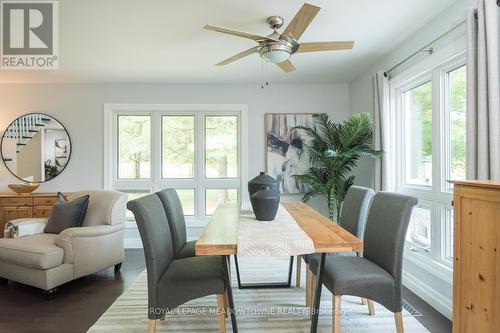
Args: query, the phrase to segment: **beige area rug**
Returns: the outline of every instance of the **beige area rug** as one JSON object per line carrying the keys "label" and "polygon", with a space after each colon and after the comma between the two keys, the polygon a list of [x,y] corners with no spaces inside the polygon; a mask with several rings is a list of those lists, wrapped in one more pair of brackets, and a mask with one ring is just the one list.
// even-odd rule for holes
{"label": "beige area rug", "polygon": [[[236,275],[232,264],[233,293],[236,307],[240,313],[237,317],[239,332],[309,332],[311,322],[304,306],[305,296],[305,271],[303,263],[301,288],[294,287],[281,289],[254,289],[238,290],[236,280]],[[147,315],[147,277],[145,271],[137,279],[98,320],[88,332],[101,333],[117,333],[146,332],[148,320]],[[216,315],[216,296],[208,296],[187,303],[177,309],[176,313],[167,316],[167,320],[157,324],[157,332],[218,332],[219,327]],[[344,296],[342,302],[341,333],[386,333],[395,332],[394,318],[392,313],[379,304],[375,304],[375,316],[369,316],[367,306],[362,305],[359,298]],[[239,258],[242,282],[278,282],[286,280],[289,258]],[[321,309],[318,328],[318,332],[331,332],[331,318],[332,298],[330,292],[324,288],[322,292]],[[405,333],[415,333],[428,332],[410,313],[403,309]],[[226,321],[227,332],[231,332],[231,322],[229,317]]]}

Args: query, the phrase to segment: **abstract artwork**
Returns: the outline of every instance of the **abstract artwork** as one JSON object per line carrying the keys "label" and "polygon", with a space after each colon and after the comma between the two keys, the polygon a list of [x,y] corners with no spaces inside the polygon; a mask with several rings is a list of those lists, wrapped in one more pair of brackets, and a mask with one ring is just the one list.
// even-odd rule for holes
{"label": "abstract artwork", "polygon": [[309,169],[310,165],[309,157],[304,148],[304,143],[308,143],[310,139],[302,130],[293,129],[297,125],[306,126],[314,124],[313,114],[309,113],[265,113],[266,151],[266,170],[268,174],[279,181],[280,185],[280,193],[285,194],[306,193],[306,186],[291,176],[297,174],[303,174]]}
{"label": "abstract artwork", "polygon": [[56,139],[55,142],[55,153],[54,151],[55,159],[55,164],[59,171],[62,171],[65,167],[67,163],[68,159],[68,140],[66,139]]}
{"label": "abstract artwork", "polygon": [[56,139],[55,142],[55,156],[58,157],[67,157],[68,155],[68,140],[66,139]]}

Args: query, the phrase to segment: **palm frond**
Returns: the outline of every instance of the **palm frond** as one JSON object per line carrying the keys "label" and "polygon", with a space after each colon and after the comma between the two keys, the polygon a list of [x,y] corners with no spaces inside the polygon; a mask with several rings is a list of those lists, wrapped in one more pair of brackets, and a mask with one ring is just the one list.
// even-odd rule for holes
{"label": "palm frond", "polygon": [[[293,178],[305,184],[308,189],[301,200],[307,201],[315,197],[325,195],[328,199],[331,212],[333,207],[337,207],[337,219],[347,191],[354,184],[355,178],[351,173],[362,157],[378,158],[384,155],[382,151],[374,150],[371,146],[373,134],[371,116],[366,113],[352,115],[349,119],[341,123],[335,123],[330,120],[327,114],[314,114],[314,124],[310,126],[298,126],[294,127],[310,137],[310,140],[304,140],[304,149],[308,154],[311,165],[308,171],[301,175],[294,175]],[[330,213],[330,218],[334,218]]]}

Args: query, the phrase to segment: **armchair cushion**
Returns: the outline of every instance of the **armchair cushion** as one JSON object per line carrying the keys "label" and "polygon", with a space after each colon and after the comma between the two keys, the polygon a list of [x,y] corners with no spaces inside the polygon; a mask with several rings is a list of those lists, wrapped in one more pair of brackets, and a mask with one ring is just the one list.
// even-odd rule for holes
{"label": "armchair cushion", "polygon": [[4,231],[4,238],[16,238],[23,237],[31,235],[43,233],[45,227],[48,220],[47,218],[23,218],[10,221],[5,224]]}
{"label": "armchair cushion", "polygon": [[62,202],[57,202],[54,206],[44,231],[46,233],[60,234],[64,230],[73,227],[80,227],[82,224],[86,214],[89,201],[89,196],[87,195],[70,201]]}
{"label": "armchair cushion", "polygon": [[46,270],[61,265],[63,261],[64,254],[63,249],[55,245],[57,235],[51,234],[37,234],[34,235],[18,238],[5,239],[7,238],[0,239],[0,260],[6,262],[30,268]]}
{"label": "armchair cushion", "polygon": [[[74,253],[75,248],[74,243],[76,239],[87,238],[95,238],[115,233],[122,230],[124,227],[124,225],[98,225],[100,226],[80,227],[70,228],[66,229],[59,234],[56,239],[55,242],[56,245],[64,250],[64,263],[73,263]],[[121,243],[116,245],[122,247]]]}

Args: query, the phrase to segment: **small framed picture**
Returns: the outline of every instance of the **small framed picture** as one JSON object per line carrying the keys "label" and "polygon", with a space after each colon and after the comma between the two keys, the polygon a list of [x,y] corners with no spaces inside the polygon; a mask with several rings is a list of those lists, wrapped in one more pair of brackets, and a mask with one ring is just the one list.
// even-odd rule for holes
{"label": "small framed picture", "polygon": [[68,140],[66,139],[56,139],[55,142],[55,156],[56,158],[61,157],[67,157],[68,155]]}
{"label": "small framed picture", "polygon": [[68,159],[67,157],[56,157],[55,160],[55,164],[58,168],[62,169],[66,166]]}

